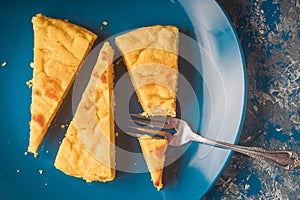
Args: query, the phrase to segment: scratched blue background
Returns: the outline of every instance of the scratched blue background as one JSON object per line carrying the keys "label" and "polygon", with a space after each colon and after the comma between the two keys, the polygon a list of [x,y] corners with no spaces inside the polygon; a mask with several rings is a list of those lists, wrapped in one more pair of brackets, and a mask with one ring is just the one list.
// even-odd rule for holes
{"label": "scratched blue background", "polygon": [[[245,121],[239,144],[252,146],[253,145],[266,148],[277,149],[292,149],[300,153],[300,76],[300,4],[299,0],[238,0],[234,1],[220,0],[219,2],[224,8],[232,22],[241,43],[245,56],[247,68],[248,93],[247,108]],[[215,185],[203,199],[278,199],[282,200],[293,199],[300,199],[300,170],[299,168],[292,172],[287,172],[264,161],[257,160],[235,153],[220,179],[216,183]]]}

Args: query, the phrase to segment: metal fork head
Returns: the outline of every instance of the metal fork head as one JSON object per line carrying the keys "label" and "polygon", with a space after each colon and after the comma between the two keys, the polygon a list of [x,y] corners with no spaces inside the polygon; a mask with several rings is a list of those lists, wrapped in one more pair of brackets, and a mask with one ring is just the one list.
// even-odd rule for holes
{"label": "metal fork head", "polygon": [[135,122],[135,123],[152,127],[166,129],[174,129],[178,130],[180,125],[183,121],[183,120],[176,118],[165,116],[146,116],[142,114],[130,114],[130,115],[132,119],[131,121]]}
{"label": "metal fork head", "polygon": [[134,122],[134,126],[128,126],[129,130],[125,133],[135,137],[140,137],[145,134],[156,137],[163,137],[168,140],[169,145],[174,146],[181,146],[186,144],[190,142],[194,138],[196,134],[192,132],[190,127],[187,122],[183,120],[178,118],[159,116],[155,116],[149,117],[139,114],[131,114],[131,118],[132,118],[131,122]]}
{"label": "metal fork head", "polygon": [[171,118],[163,116],[152,116],[148,117],[141,114],[131,114],[131,119],[128,121],[131,122],[127,127],[129,129],[125,132],[128,134],[135,137],[140,137],[144,135],[148,135],[153,137],[164,138],[168,138],[172,136],[172,134],[176,132],[175,129],[174,124],[170,123],[172,121]]}

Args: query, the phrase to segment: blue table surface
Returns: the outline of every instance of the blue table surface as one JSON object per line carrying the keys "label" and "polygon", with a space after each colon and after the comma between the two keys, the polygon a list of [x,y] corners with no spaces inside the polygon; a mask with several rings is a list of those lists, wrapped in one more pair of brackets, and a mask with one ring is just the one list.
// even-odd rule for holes
{"label": "blue table surface", "polygon": [[[292,149],[300,154],[300,47],[300,2],[297,0],[238,0],[234,1],[220,0],[219,2],[224,8],[232,22],[240,41],[244,52],[247,68],[248,94],[246,115],[244,125],[239,142],[242,145],[256,146],[273,149]],[[282,200],[291,199],[300,199],[300,168],[290,172],[282,169],[262,160],[257,160],[235,153],[220,179],[216,183],[214,187],[209,191],[203,199],[278,199]]]}

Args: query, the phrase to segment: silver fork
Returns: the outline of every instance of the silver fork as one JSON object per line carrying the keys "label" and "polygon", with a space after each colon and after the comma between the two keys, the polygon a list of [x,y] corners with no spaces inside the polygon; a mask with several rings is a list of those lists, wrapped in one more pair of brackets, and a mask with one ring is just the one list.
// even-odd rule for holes
{"label": "silver fork", "polygon": [[[296,152],[288,150],[268,150],[256,147],[250,147],[237,145],[211,139],[207,138],[193,132],[187,122],[181,119],[169,117],[146,117],[140,114],[131,114],[132,121],[131,119],[132,124],[127,126],[129,129],[125,132],[128,134],[135,137],[139,137],[145,134],[156,137],[163,137],[167,139],[169,145],[176,146],[181,146],[192,141],[199,142],[205,144],[235,151],[249,156],[256,159],[261,159],[273,162],[275,164],[287,170],[293,170],[300,166],[300,161],[298,156]],[[171,131],[175,132],[172,135]]]}

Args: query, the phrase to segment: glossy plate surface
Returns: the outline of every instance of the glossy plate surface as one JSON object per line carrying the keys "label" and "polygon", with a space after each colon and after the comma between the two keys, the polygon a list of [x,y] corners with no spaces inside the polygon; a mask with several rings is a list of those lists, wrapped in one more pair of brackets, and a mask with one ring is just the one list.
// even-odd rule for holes
{"label": "glossy plate surface", "polygon": [[[67,19],[72,22],[85,27],[99,35],[98,44],[110,37],[135,28],[157,24],[178,26],[181,32],[179,68],[180,72],[178,95],[178,109],[181,117],[187,120],[197,132],[209,137],[233,143],[237,141],[243,121],[246,93],[246,81],[243,57],[237,39],[229,21],[223,11],[216,2],[210,0],[148,1],[95,1],[91,0],[79,1],[31,1],[12,1],[2,4],[0,11],[1,38],[0,63],[7,62],[6,66],[0,68],[1,83],[0,116],[0,148],[1,152],[0,177],[0,199],[51,199],[55,198],[90,199],[94,198],[109,199],[199,199],[207,192],[221,174],[230,157],[230,151],[214,148],[204,145],[194,143],[190,145],[185,153],[174,163],[166,167],[164,176],[165,188],[159,192],[153,187],[148,173],[130,173],[118,172],[117,178],[113,182],[107,183],[87,183],[83,180],[67,176],[55,169],[53,164],[59,145],[59,141],[63,138],[66,128],[61,129],[60,124],[67,124],[72,117],[72,94],[68,95],[63,105],[40,148],[38,158],[23,153],[27,150],[29,131],[31,91],[25,83],[32,78],[32,70],[29,66],[33,58],[33,34],[31,18],[38,13],[56,18]],[[102,21],[107,21],[108,25],[103,25]],[[120,70],[125,70],[124,66],[120,66]],[[137,104],[137,100],[132,100],[133,104]]]}

